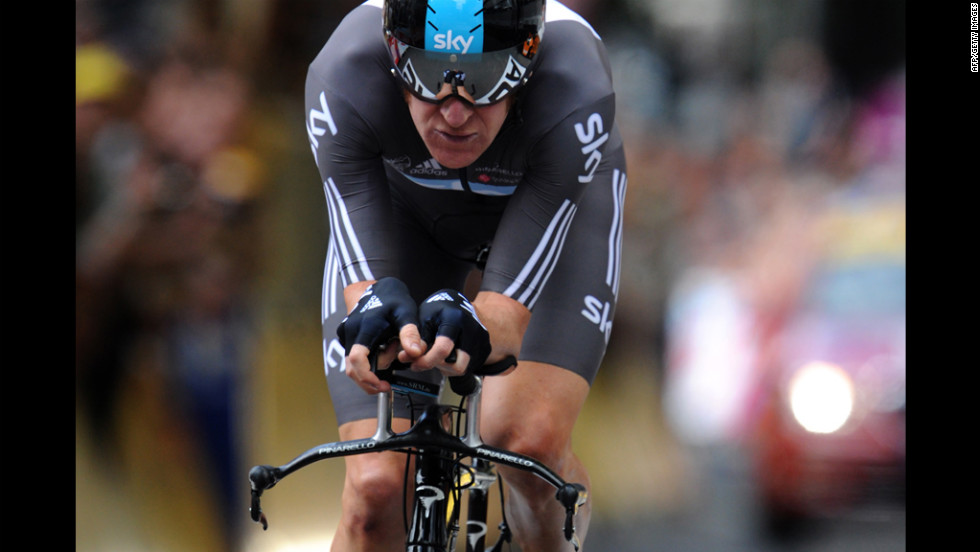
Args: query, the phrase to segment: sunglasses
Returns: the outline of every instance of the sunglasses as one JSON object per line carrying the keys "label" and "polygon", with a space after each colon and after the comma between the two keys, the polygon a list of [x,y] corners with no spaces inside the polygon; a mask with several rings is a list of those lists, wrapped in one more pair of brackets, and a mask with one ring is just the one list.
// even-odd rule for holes
{"label": "sunglasses", "polygon": [[466,54],[437,52],[411,46],[390,35],[386,38],[394,66],[392,71],[415,97],[427,102],[438,103],[451,96],[458,97],[476,106],[487,106],[501,101],[525,83],[532,73],[531,68],[532,58],[537,46],[537,39],[506,50]]}

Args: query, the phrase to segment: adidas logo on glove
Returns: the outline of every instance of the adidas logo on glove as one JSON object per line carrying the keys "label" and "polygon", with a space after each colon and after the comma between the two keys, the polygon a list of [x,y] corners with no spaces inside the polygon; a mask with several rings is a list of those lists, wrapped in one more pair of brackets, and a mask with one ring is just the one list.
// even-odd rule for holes
{"label": "adidas logo on glove", "polygon": [[380,299],[376,296],[372,296],[363,307],[358,311],[361,313],[383,306],[383,304]]}
{"label": "adidas logo on glove", "polygon": [[436,301],[455,301],[448,293],[444,292],[440,292],[428,298],[425,302],[430,303]]}

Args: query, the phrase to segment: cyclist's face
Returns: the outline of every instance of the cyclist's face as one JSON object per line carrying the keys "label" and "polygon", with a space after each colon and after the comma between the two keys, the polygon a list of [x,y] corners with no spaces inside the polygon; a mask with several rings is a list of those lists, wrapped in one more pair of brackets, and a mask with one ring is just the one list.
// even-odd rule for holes
{"label": "cyclist's face", "polygon": [[490,146],[506,119],[511,103],[509,99],[487,106],[478,107],[454,97],[450,97],[437,104],[423,101],[406,92],[406,100],[415,125],[429,151],[438,163],[448,168],[460,168],[470,165]]}

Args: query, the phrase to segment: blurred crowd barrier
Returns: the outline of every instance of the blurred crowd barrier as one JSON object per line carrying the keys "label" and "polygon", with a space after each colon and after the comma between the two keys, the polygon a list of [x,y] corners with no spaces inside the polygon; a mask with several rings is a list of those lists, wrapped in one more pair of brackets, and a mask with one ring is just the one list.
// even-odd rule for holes
{"label": "blurred crowd barrier", "polygon": [[[255,381],[269,382],[276,367],[261,363],[270,327],[287,336],[310,336],[310,365],[291,368],[318,374],[319,288],[327,222],[303,127],[302,87],[306,66],[344,13],[360,2],[140,0],[76,0],[76,322],[77,454],[76,549],[107,550],[115,538],[144,543],[146,550],[240,550],[250,443],[256,439],[254,410],[264,408]],[[647,389],[652,403],[648,431],[685,443],[735,438],[752,393],[752,341],[780,319],[819,249],[812,227],[824,203],[843,193],[905,195],[905,87],[903,58],[857,83],[842,74],[819,28],[829,0],[762,9],[753,2],[705,0],[699,16],[670,0],[600,2],[581,0],[566,2],[592,20],[610,47],[629,172],[621,297],[603,380],[615,391]],[[710,298],[711,320],[704,337],[718,346],[677,357],[678,316],[704,304]],[[660,450],[660,486],[668,495],[653,507],[670,510],[685,500],[670,470],[683,471],[683,461]],[[163,498],[151,504],[142,499],[150,493]],[[89,501],[99,491],[104,502]]]}

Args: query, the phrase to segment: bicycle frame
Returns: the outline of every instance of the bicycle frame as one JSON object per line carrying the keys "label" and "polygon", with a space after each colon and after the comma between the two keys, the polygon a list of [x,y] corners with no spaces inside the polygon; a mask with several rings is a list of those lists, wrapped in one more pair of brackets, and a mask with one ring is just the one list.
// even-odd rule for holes
{"label": "bicycle frame", "polygon": [[[582,485],[565,481],[551,469],[533,458],[484,444],[481,439],[479,422],[481,406],[482,377],[470,374],[449,379],[454,388],[465,400],[466,422],[464,435],[458,436],[444,429],[441,420],[446,404],[429,405],[411,428],[401,433],[392,432],[393,391],[378,393],[376,430],[373,437],[322,444],[307,450],[282,466],[258,465],[250,470],[251,501],[250,512],[252,520],[268,529],[268,521],[260,506],[261,495],[291,473],[318,461],[372,452],[391,451],[413,452],[422,456],[416,467],[417,478],[423,480],[422,495],[416,490],[416,505],[425,508],[435,507],[439,515],[431,517],[432,527],[409,527],[408,552],[446,552],[447,542],[412,544],[413,539],[429,538],[430,532],[445,532],[445,492],[453,482],[452,466],[445,466],[446,455],[457,454],[460,458],[468,457],[478,462],[511,467],[533,473],[550,484],[557,490],[555,498],[565,509],[564,537],[578,550],[579,543],[574,531],[574,516],[587,498],[587,491]],[[471,508],[470,514],[477,517],[467,521],[467,550],[482,552],[482,538],[486,532],[486,485],[476,485],[473,491],[485,493],[476,495],[476,508]],[[428,488],[439,490],[428,494]],[[470,520],[475,522],[471,533]],[[483,512],[479,512],[481,500]]]}

